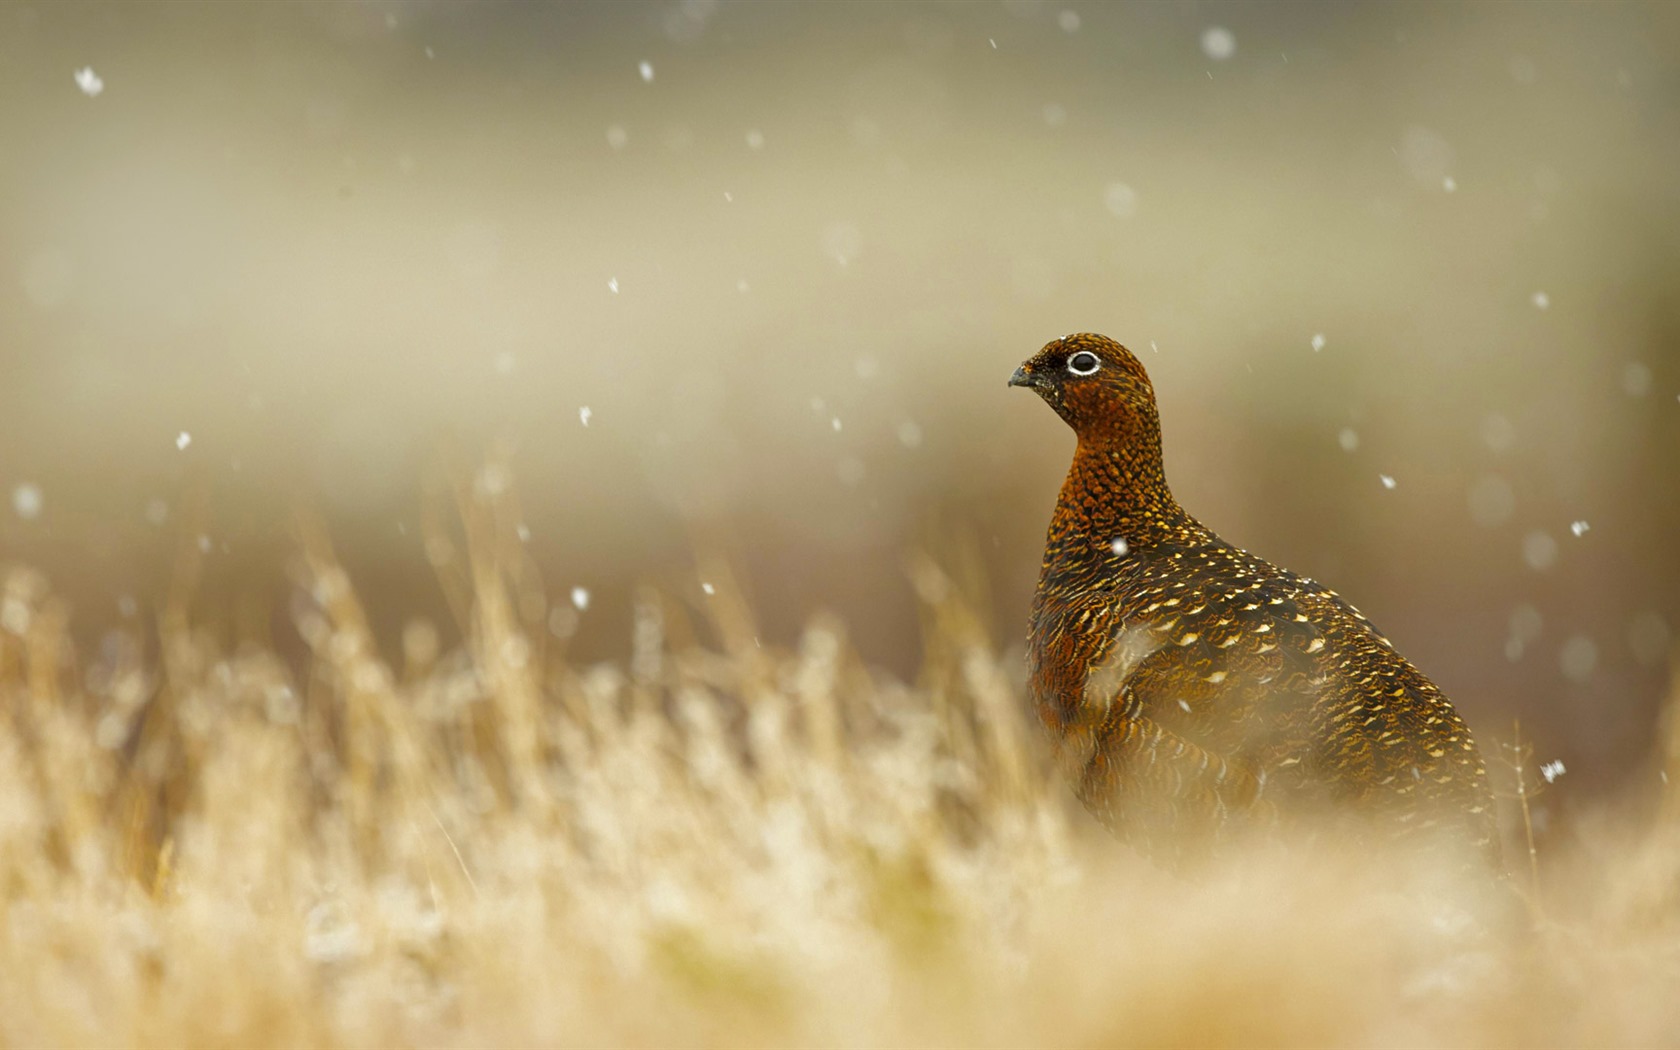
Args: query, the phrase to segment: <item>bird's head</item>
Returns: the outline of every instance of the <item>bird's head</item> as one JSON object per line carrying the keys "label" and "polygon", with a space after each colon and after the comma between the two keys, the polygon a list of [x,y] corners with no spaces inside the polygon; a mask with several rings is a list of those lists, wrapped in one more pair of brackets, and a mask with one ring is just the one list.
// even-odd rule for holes
{"label": "bird's head", "polygon": [[1008,385],[1033,388],[1075,431],[1082,441],[1159,439],[1159,424],[1153,388],[1139,360],[1118,342],[1099,334],[1079,333],[1053,341],[1015,370]]}

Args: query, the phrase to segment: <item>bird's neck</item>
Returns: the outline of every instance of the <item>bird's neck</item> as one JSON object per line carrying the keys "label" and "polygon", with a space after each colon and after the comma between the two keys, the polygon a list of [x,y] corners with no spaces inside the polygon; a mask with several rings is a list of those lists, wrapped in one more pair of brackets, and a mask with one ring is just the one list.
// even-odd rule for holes
{"label": "bird's neck", "polygon": [[1112,436],[1081,436],[1071,466],[1060,493],[1047,544],[1046,563],[1058,558],[1082,562],[1111,551],[1121,539],[1128,550],[1142,550],[1165,542],[1182,541],[1198,525],[1178,506],[1165,481],[1159,440],[1116,440]]}

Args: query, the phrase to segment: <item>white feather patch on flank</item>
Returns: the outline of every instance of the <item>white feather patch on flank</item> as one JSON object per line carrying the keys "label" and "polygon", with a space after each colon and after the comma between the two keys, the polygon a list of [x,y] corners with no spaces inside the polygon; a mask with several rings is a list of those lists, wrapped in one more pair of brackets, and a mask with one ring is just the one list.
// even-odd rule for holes
{"label": "white feather patch on flank", "polygon": [[1084,693],[1085,704],[1106,708],[1112,704],[1125,680],[1133,673],[1144,659],[1163,645],[1163,641],[1153,634],[1149,624],[1135,624],[1121,628],[1099,663],[1094,663],[1088,670]]}

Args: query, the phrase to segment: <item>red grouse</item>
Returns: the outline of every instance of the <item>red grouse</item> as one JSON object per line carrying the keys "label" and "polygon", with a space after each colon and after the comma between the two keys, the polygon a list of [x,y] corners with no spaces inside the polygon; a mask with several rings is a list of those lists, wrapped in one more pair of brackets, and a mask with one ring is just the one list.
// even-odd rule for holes
{"label": "red grouse", "polygon": [[1331,590],[1226,543],[1178,506],[1164,478],[1158,411],[1150,380],[1134,354],[1100,334],[1075,334],[1052,342],[1016,370],[1009,383],[1036,391],[1077,432],[1077,449],[1054,511],[1029,623],[1030,692],[1082,803],[1124,839],[1163,859],[1181,858],[1235,826],[1320,815],[1361,815],[1402,836],[1437,836],[1495,853],[1494,808],[1484,766],[1468,728],[1444,695],[1353,607]]}

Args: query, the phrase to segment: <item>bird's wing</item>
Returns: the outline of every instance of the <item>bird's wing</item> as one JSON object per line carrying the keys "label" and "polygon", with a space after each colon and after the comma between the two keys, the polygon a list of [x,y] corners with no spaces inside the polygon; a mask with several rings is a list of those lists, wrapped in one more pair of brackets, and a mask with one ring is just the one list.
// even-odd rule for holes
{"label": "bird's wing", "polygon": [[1056,734],[1059,761],[1073,777],[1080,798],[1091,811],[1124,836],[1185,838],[1185,829],[1217,829],[1231,813],[1253,810],[1262,786],[1255,765],[1198,740],[1157,716],[1160,706],[1152,685],[1165,666],[1166,639],[1148,622],[1126,623],[1114,598],[1098,596],[1059,609],[1040,642],[1033,680],[1043,718]]}

